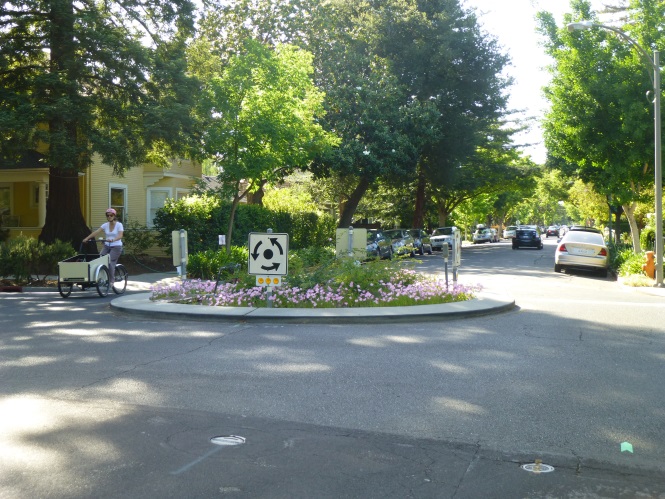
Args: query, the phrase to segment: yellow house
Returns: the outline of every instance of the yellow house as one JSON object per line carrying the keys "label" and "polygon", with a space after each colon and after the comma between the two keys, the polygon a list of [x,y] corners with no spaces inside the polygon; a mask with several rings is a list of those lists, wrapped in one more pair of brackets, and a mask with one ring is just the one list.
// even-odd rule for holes
{"label": "yellow house", "polygon": [[[188,160],[174,160],[168,169],[147,164],[134,167],[121,176],[114,175],[111,167],[102,163],[99,157],[95,156],[91,165],[85,172],[79,174],[79,185],[81,196],[81,209],[87,224],[92,229],[98,228],[105,220],[105,210],[112,206],[118,213],[118,218],[126,224],[129,219],[151,228],[157,210],[163,206],[167,198],[178,199],[187,195],[202,174],[201,164]],[[49,184],[49,171],[47,166],[41,162],[42,156],[35,151],[24,156],[18,164],[0,164],[0,217],[1,227],[10,231],[10,238],[20,234],[38,237],[44,224]]]}

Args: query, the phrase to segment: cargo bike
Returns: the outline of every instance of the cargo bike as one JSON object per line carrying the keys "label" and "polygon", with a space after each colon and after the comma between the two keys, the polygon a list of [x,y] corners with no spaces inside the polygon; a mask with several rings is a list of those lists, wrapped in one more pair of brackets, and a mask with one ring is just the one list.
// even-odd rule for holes
{"label": "cargo bike", "polygon": [[63,298],[69,297],[75,286],[83,291],[94,288],[102,298],[107,296],[111,288],[118,295],[125,293],[128,277],[128,272],[122,264],[116,264],[115,271],[115,283],[110,283],[109,255],[89,254],[83,250],[84,245],[82,244],[77,255],[68,258],[58,263],[58,291]]}

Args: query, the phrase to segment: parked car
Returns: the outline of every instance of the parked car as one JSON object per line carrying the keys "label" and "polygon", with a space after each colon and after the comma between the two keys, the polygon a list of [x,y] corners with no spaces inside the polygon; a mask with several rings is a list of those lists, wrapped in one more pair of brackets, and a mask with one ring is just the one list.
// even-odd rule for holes
{"label": "parked car", "polygon": [[523,247],[532,247],[541,250],[543,249],[543,244],[540,231],[537,226],[520,226],[516,231],[516,236],[512,240],[512,249],[514,250]]}
{"label": "parked car", "polygon": [[433,250],[431,245],[431,241],[430,237],[427,232],[421,229],[412,229],[408,231],[414,239],[414,245],[418,254],[422,255],[425,253],[432,254]]}
{"label": "parked car", "polygon": [[385,236],[391,239],[392,249],[394,255],[405,255],[415,256],[415,248],[414,239],[407,229],[391,229],[384,231]]}
{"label": "parked car", "polygon": [[433,250],[442,250],[444,244],[448,245],[449,249],[452,249],[453,227],[441,227],[435,229],[432,233],[430,237],[430,242]]}
{"label": "parked car", "polygon": [[546,238],[549,238],[550,236],[559,237],[559,227],[553,225],[548,227],[545,234],[546,234]]}
{"label": "parked car", "polygon": [[485,228],[483,229],[477,229],[473,234],[473,243],[476,244],[487,242],[492,242],[492,234],[490,229]]}
{"label": "parked car", "polygon": [[499,237],[498,232],[496,229],[490,228],[491,235],[491,239],[490,242],[500,242],[500,238]]}
{"label": "parked car", "polygon": [[506,239],[510,239],[514,238],[516,234],[517,226],[508,226],[504,229],[503,234],[503,238]]}
{"label": "parked car", "polygon": [[594,227],[590,227],[579,225],[574,225],[569,228],[567,232],[572,231],[582,231],[591,232],[599,234],[601,234],[600,230]]}
{"label": "parked car", "polygon": [[554,268],[555,272],[560,272],[567,268],[573,268],[587,270],[595,270],[600,272],[603,277],[607,276],[609,264],[609,252],[602,234],[596,229],[588,228],[578,229],[573,226],[558,243],[555,253],[555,263]]}
{"label": "parked car", "polygon": [[371,258],[392,259],[393,252],[392,247],[392,242],[380,229],[367,229],[367,259]]}

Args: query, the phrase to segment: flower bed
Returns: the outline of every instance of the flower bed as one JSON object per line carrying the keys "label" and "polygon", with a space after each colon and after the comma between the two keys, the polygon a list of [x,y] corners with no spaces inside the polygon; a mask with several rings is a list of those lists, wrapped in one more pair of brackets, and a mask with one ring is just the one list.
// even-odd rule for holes
{"label": "flower bed", "polygon": [[[480,286],[468,286],[460,285],[448,286],[441,280],[421,275],[413,271],[402,269],[389,278],[361,285],[352,281],[340,282],[333,280],[306,288],[286,285],[272,288],[272,306],[276,308],[337,308],[422,305],[448,303],[468,300],[474,298],[474,292],[480,291]],[[229,283],[219,285],[215,291],[215,281],[190,280],[165,286],[155,286],[152,290],[151,300],[165,300],[176,303],[184,303],[215,306],[265,307],[267,303],[267,290],[263,287],[251,287]]]}

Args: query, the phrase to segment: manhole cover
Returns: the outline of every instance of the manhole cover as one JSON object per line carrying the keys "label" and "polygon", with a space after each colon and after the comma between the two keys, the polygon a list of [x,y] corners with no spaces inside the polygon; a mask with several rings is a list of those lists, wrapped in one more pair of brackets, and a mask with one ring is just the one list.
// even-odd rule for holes
{"label": "manhole cover", "polygon": [[529,464],[525,464],[521,465],[521,469],[529,472],[536,473],[548,473],[554,471],[554,467],[546,464],[538,463],[531,463]]}
{"label": "manhole cover", "polygon": [[228,435],[226,436],[217,436],[210,439],[211,443],[222,446],[235,446],[243,444],[247,441],[244,437],[232,435]]}

